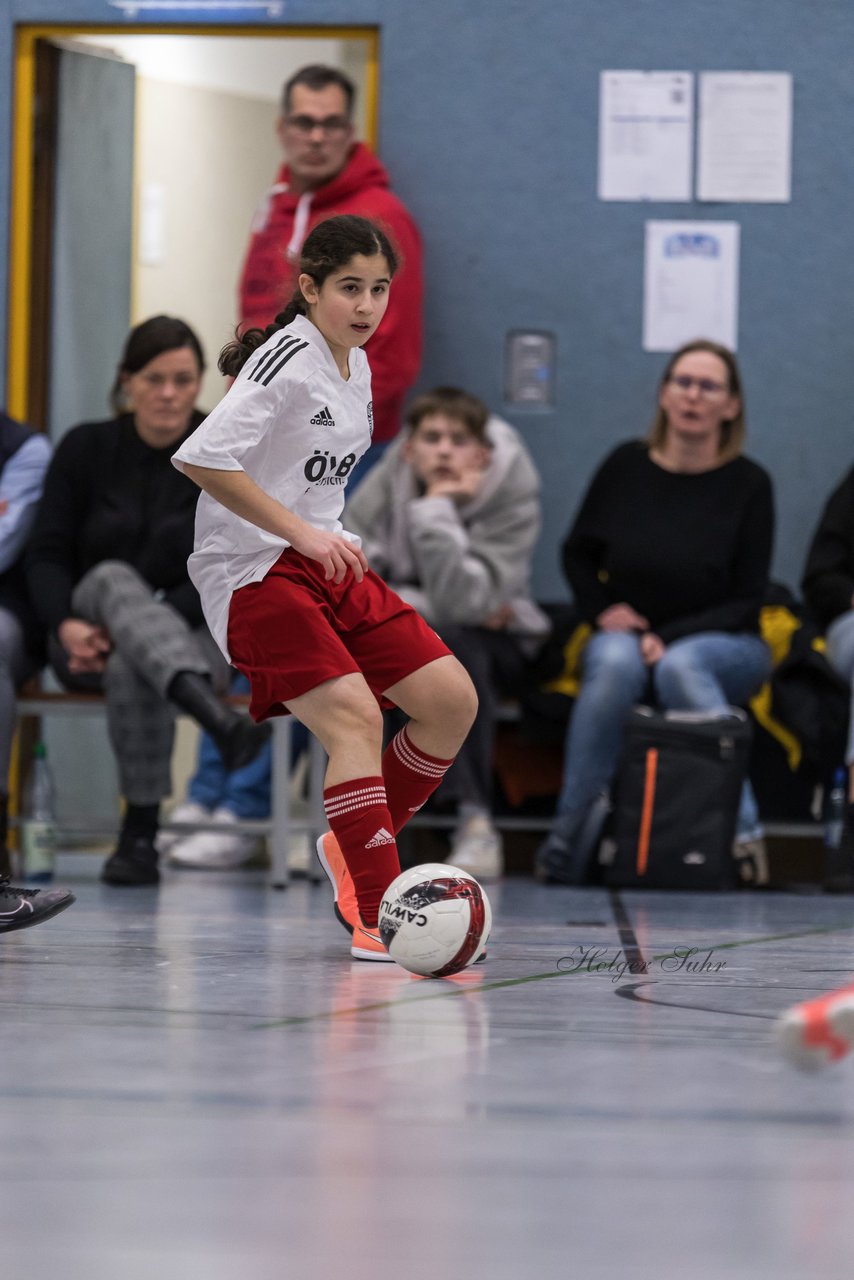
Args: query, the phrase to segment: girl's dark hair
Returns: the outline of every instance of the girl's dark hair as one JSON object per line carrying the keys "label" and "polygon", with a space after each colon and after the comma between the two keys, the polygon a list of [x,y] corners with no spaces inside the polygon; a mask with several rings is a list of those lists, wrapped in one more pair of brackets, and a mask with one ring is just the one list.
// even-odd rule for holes
{"label": "girl's dark hair", "polygon": [[165,352],[186,347],[192,350],[197,358],[200,374],[205,370],[205,361],[202,346],[197,336],[190,326],[180,319],[164,315],[158,315],[145,320],[133,328],[127,337],[122,355],[117,368],[116,377],[109,396],[110,407],[117,416],[124,411],[123,377],[140,371],[151,361]]}
{"label": "girl's dark hair", "polygon": [[[696,352],[704,352],[714,355],[725,365],[727,372],[728,395],[739,398],[739,407],[733,418],[721,421],[721,434],[718,455],[721,461],[729,461],[739,456],[742,452],[746,435],[746,419],[741,377],[735,355],[726,346],[707,339],[698,339],[685,344],[672,354],[665,368],[659,383],[659,393],[669,381],[678,362],[686,355]],[[663,446],[667,431],[667,415],[659,404],[646,440],[652,450]]]}
{"label": "girl's dark hair", "polygon": [[[300,256],[299,273],[311,276],[318,288],[334,272],[346,266],[356,254],[370,257],[380,254],[385,257],[389,270],[389,276],[393,277],[399,266],[399,256],[386,233],[379,225],[357,215],[339,215],[319,223],[306,238]],[[266,328],[236,329],[234,340],[222,348],[217,366],[224,375],[236,376],[252,353],[277,331],[287,325],[299,314],[306,315],[309,307],[298,286],[290,301]]]}

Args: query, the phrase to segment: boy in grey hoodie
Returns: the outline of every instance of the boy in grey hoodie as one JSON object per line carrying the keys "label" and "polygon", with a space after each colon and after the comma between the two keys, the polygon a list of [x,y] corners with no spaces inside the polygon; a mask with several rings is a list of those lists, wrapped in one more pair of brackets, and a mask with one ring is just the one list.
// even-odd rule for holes
{"label": "boy in grey hoodie", "polygon": [[427,619],[472,677],[479,697],[479,711],[469,736],[442,786],[457,802],[457,823],[453,836],[450,861],[480,878],[495,878],[503,872],[502,841],[491,820],[491,776],[497,705],[500,696],[513,693],[548,633],[549,621],[530,596],[530,558],[540,530],[539,477],[518,433],[473,396],[455,388],[440,387],[415,399],[407,416],[408,430],[394,442],[349,498],[344,516],[348,528],[361,536],[369,565]]}

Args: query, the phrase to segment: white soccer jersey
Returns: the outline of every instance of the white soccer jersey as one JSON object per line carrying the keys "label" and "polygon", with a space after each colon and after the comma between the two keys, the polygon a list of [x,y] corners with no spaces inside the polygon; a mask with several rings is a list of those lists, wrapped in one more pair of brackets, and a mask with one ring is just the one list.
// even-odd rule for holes
{"label": "white soccer jersey", "polygon": [[[360,348],[352,349],[349,356],[350,379],[345,382],[321,333],[307,318],[300,316],[277,332],[252,354],[225,397],[173,456],[173,464],[182,471],[184,463],[225,471],[245,471],[265,492],[314,527],[340,534],[358,547],[360,538],[343,530],[339,517],[344,505],[346,478],[371,441],[371,392],[368,360]],[[208,626],[226,657],[228,615],[232,593],[240,587],[262,579],[289,543],[238,516],[203,492],[197,507],[194,550],[188,562],[190,576],[199,591]]]}

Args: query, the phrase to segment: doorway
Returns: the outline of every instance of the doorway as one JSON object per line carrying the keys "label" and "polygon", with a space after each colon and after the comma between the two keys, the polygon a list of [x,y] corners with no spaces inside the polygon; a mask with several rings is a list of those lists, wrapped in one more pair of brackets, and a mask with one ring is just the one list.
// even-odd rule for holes
{"label": "doorway", "polygon": [[[18,35],[7,398],[9,411],[48,430],[55,439],[77,421],[105,416],[107,392],[127,328],[147,316],[163,312],[185,318],[199,334],[209,364],[199,404],[211,410],[223,393],[225,383],[215,368],[218,351],[231,336],[236,318],[236,289],[253,215],[274,180],[280,160],[274,129],[282,84],[298,67],[317,61],[340,67],[356,83],[356,135],[373,146],[376,142],[378,32],[371,28],[178,28],[127,27],[119,28],[22,28]],[[114,272],[92,270],[107,257],[116,264]],[[80,342],[79,324],[85,323],[88,342]],[[107,186],[110,199],[92,197]],[[130,78],[130,103],[122,85]]]}

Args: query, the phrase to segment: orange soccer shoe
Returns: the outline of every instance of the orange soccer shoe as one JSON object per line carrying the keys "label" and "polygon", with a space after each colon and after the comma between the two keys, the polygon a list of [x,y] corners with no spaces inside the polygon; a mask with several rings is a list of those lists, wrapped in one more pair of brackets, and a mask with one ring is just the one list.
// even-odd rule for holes
{"label": "orange soccer shoe", "polygon": [[335,914],[339,921],[350,934],[361,924],[353,881],[347,868],[337,839],[332,832],[327,832],[317,840],[316,849],[318,859],[333,888]]}
{"label": "orange soccer shoe", "polygon": [[784,1056],[794,1065],[807,1070],[814,1070],[838,1060],[848,1054],[854,1044],[854,983],[792,1007],[782,1016],[777,1025],[778,1040]]}
{"label": "orange soccer shoe", "polygon": [[363,925],[360,921],[353,932],[350,954],[352,958],[366,961],[395,963],[383,944],[377,930],[372,930]]}

